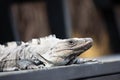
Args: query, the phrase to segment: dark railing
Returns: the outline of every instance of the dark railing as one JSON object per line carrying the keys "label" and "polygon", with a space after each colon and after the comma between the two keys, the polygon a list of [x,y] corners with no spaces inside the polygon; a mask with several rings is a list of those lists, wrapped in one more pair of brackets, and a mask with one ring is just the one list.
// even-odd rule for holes
{"label": "dark railing", "polygon": [[120,80],[120,55],[118,55],[114,56],[105,57],[97,58],[102,62],[98,63],[95,63],[91,62],[84,64],[73,65],[65,66],[55,67],[50,69],[42,70],[25,70],[21,71],[7,72],[1,72],[0,75],[0,80],[27,80],[25,79],[32,80],[82,80],[80,79],[89,80]]}

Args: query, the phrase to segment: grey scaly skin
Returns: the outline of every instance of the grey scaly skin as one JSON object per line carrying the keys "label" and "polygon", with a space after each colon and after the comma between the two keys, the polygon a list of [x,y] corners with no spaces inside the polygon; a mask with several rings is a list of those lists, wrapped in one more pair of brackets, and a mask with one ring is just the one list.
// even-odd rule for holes
{"label": "grey scaly skin", "polygon": [[30,40],[32,41],[24,42],[10,42],[6,44],[8,45],[0,45],[0,70],[3,71],[12,71],[16,70],[33,69],[37,69],[46,67],[58,66],[74,64],[83,63],[91,60],[82,60],[79,58],[78,57],[79,55],[87,50],[91,47],[93,42],[92,38],[77,38],[63,39],[59,39],[54,36],[50,36],[48,37],[41,38],[35,39]]}

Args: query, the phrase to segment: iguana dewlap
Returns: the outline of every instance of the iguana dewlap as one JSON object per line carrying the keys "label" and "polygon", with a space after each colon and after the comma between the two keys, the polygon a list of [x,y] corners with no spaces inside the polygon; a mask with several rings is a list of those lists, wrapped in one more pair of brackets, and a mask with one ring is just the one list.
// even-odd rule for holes
{"label": "iguana dewlap", "polygon": [[47,67],[58,66],[71,64],[78,63],[80,62],[79,58],[77,58],[80,54],[87,50],[91,47],[93,42],[92,38],[77,38],[63,39],[59,39],[54,36],[49,36],[49,37],[34,39],[30,40],[32,41],[24,42],[10,42],[6,44],[8,45],[0,45],[0,70],[3,71],[21,70],[26,69],[35,69]]}

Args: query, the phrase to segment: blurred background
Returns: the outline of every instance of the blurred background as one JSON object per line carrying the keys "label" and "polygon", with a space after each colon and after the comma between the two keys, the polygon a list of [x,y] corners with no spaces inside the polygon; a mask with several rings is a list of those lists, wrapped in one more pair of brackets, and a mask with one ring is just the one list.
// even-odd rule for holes
{"label": "blurred background", "polygon": [[120,1],[116,0],[0,0],[0,44],[3,44],[9,41],[18,41],[22,40],[23,41],[27,41],[33,38],[35,38],[47,36],[51,34],[55,34],[58,38],[62,38],[79,37],[92,37],[94,40],[94,44],[92,48],[81,55],[81,57],[88,57],[92,58],[100,56],[108,55],[113,54],[120,54]]}

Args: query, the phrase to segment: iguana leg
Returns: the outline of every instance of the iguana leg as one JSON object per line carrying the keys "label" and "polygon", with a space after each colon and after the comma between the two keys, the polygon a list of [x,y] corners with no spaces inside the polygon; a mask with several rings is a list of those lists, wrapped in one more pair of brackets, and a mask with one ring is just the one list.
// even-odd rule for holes
{"label": "iguana leg", "polygon": [[76,58],[73,63],[76,64],[88,63],[92,62],[93,64],[93,62],[98,63],[100,63],[100,61],[96,59],[92,59],[82,58]]}
{"label": "iguana leg", "polygon": [[[25,59],[17,61],[17,64],[18,68],[22,70],[27,69],[39,69],[40,67],[40,69],[45,65],[41,64],[39,63],[41,62],[37,62],[37,63],[33,61]],[[38,64],[39,64],[39,65],[38,66]]]}
{"label": "iguana leg", "polygon": [[19,70],[18,67],[14,67],[10,68],[5,68],[1,71],[3,72],[10,71],[18,71]]}

